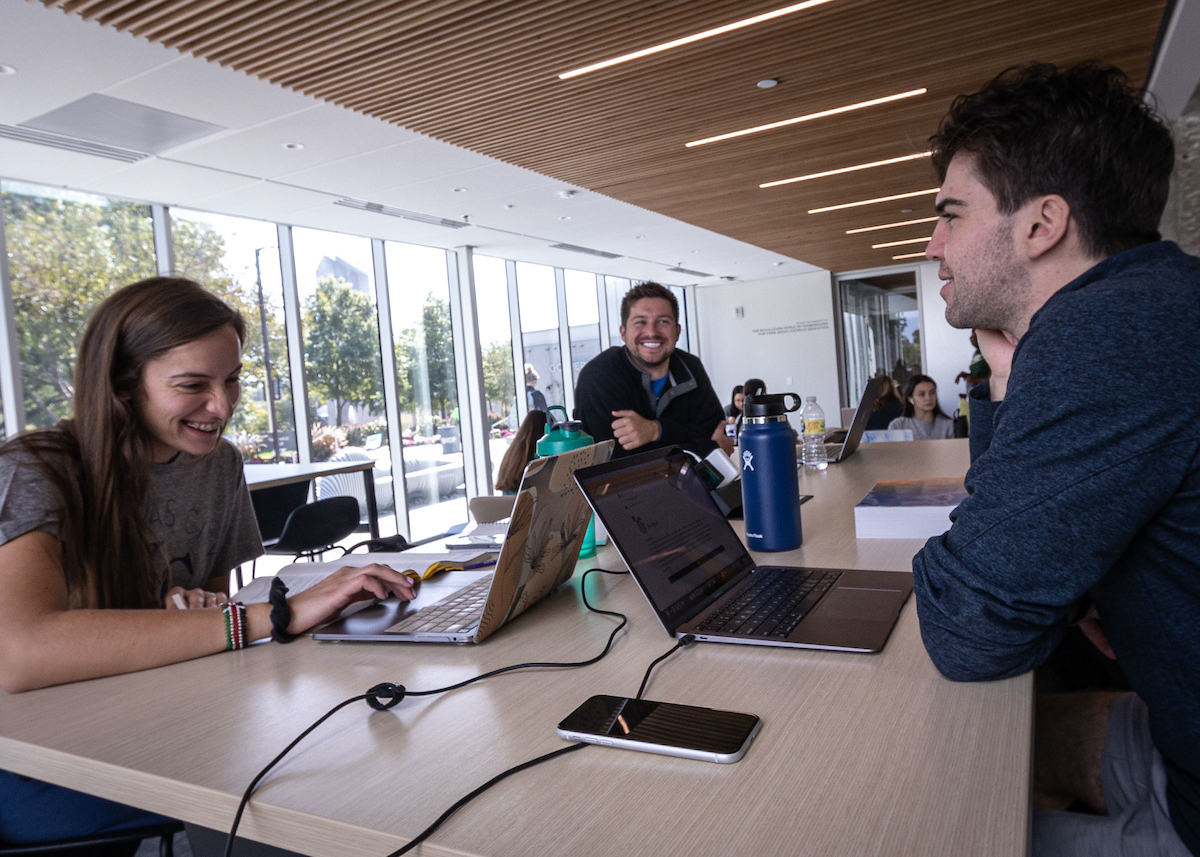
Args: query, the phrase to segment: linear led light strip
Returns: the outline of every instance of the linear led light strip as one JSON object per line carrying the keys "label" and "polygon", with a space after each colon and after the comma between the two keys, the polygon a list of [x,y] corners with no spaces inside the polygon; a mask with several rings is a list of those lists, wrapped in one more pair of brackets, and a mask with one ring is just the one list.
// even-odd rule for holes
{"label": "linear led light strip", "polygon": [[896,255],[891,256],[893,260],[900,260],[916,258],[924,258],[926,254],[923,252],[919,252],[915,253],[912,253]]}
{"label": "linear led light strip", "polygon": [[913,198],[918,196],[936,194],[941,188],[934,188],[924,190],[864,200],[807,210],[809,214],[813,214],[845,209],[901,199]]}
{"label": "linear led light strip", "polygon": [[559,74],[558,79],[568,79],[661,52],[767,21],[827,3],[832,0],[808,0],[802,2],[691,35],[663,43],[614,58]]}
{"label": "linear led light strip", "polygon": [[876,161],[842,168],[759,184],[759,188],[767,188],[862,170],[919,159],[931,156],[931,151],[914,154]]}
{"label": "linear led light strip", "polygon": [[924,223],[933,222],[939,219],[937,215],[930,217],[890,223],[875,226],[852,229],[846,231],[846,234],[857,234],[874,231]]}
{"label": "linear led light strip", "polygon": [[931,240],[931,236],[876,244],[872,244],[872,249],[879,249],[921,243],[927,243]]}
{"label": "linear led light strip", "polygon": [[926,87],[909,91],[805,115],[723,134],[686,143],[684,147],[693,147],[784,127],[895,101],[927,93]]}

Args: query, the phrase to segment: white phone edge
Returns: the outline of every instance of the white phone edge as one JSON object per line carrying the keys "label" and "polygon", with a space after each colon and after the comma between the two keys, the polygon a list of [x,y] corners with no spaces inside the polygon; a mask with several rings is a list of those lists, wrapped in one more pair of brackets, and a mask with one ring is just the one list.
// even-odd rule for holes
{"label": "white phone edge", "polygon": [[679,747],[605,736],[594,735],[557,728],[556,733],[565,740],[588,743],[605,746],[721,764],[732,764],[743,758],[761,729],[762,721],[758,717],[754,727],[736,752],[728,754],[714,753]]}

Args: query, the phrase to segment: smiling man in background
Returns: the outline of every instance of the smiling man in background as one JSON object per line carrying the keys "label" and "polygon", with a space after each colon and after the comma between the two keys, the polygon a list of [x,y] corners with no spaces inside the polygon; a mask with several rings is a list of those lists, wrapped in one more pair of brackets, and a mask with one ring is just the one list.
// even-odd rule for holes
{"label": "smiling man in background", "polygon": [[615,457],[656,448],[678,445],[703,456],[721,444],[730,453],[733,444],[724,435],[724,410],[698,357],[675,348],[680,332],[677,299],[670,290],[657,283],[644,283],[631,288],[621,301],[621,335],[624,346],[613,346],[587,363],[581,371],[576,388],[575,416],[596,440],[616,439]]}
{"label": "smiling man in background", "polygon": [[941,185],[936,204],[940,217],[926,255],[940,264],[947,319],[953,326],[974,329],[993,376],[972,390],[970,496],[955,511],[950,531],[929,541],[914,560],[914,590],[924,645],[940,671],[955,680],[993,680],[1021,674],[1047,661],[1073,621],[1123,669],[1135,693],[1039,694],[1035,716],[1033,853],[1037,855],[1200,855],[1200,402],[1184,387],[1163,382],[1169,367],[1200,351],[1200,261],[1159,238],[1157,227],[1166,202],[1174,156],[1170,132],[1116,68],[1086,64],[1067,69],[1037,64],[1004,72],[979,92],[956,99],[931,142]]}

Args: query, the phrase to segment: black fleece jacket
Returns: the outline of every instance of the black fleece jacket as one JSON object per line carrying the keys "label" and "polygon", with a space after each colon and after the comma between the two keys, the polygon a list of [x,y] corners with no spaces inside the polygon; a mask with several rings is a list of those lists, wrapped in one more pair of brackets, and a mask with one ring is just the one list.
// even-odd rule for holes
{"label": "black fleece jacket", "polygon": [[618,444],[614,447],[613,458],[676,444],[703,456],[718,446],[711,437],[718,424],[724,421],[723,408],[698,357],[677,349],[670,358],[668,386],[657,400],[651,391],[649,376],[634,365],[625,347],[621,345],[611,347],[587,363],[581,371],[576,387],[575,418],[582,421],[585,431],[599,441],[613,438],[613,410],[633,410],[646,419],[656,420],[662,428],[659,440],[634,450],[625,450]]}

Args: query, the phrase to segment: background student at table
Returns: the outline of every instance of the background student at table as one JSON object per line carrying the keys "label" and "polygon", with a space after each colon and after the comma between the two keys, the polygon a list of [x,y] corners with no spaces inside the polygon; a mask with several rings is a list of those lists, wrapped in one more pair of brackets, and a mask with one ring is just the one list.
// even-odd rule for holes
{"label": "background student at table", "polygon": [[[283,637],[306,630],[358,600],[387,596],[414,597],[409,579],[384,566],[341,569],[324,582],[279,604],[238,605],[227,602],[229,569],[263,553],[237,451],[219,438],[238,398],[245,325],[241,315],[191,281],[155,277],[118,290],[97,308],[83,335],[76,364],[74,418],[55,427],[18,436],[0,447],[0,682],[7,693],[145,669],[212,654],[272,635],[274,621]],[[33,842],[96,832],[145,819],[146,814],[0,771],[0,841]]]}

